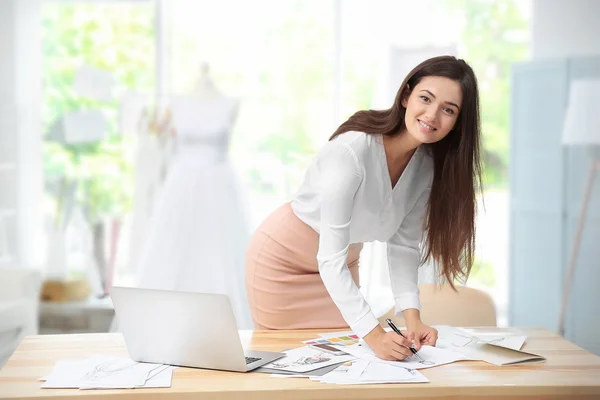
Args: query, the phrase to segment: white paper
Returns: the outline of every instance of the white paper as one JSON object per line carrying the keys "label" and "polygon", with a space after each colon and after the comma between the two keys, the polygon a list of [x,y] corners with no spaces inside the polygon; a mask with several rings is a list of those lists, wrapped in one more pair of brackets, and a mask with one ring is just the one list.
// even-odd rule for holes
{"label": "white paper", "polygon": [[41,388],[79,388],[81,380],[86,373],[95,366],[96,362],[89,360],[58,360],[51,373],[45,377],[45,381],[41,386]]}
{"label": "white paper", "polygon": [[[340,379],[338,380],[344,379],[345,376],[355,363],[362,361],[360,359],[356,359],[352,361],[342,364],[338,367],[332,371],[322,376],[316,377],[310,377],[311,380],[322,381],[322,379],[334,381]],[[327,379],[323,377],[328,376]]]}
{"label": "white paper", "polygon": [[360,359],[355,359],[350,366],[340,367],[335,370],[328,373],[320,377],[315,378],[311,378],[312,380],[319,381],[323,383],[334,384],[350,384],[359,382],[359,378],[362,373],[366,368],[370,362]]}
{"label": "white paper", "polygon": [[142,363],[138,363],[129,359],[115,359],[111,360],[106,360],[97,365],[82,378],[81,382],[80,389],[118,388],[123,389],[139,387],[143,386],[152,372],[161,366],[160,364]]}
{"label": "white paper", "polygon": [[371,362],[361,359],[356,359],[350,367],[343,368],[341,367],[321,377],[310,378],[313,380],[331,384],[361,384],[406,383],[412,383],[429,382],[429,380],[416,370],[410,370],[377,362]]}
{"label": "white paper", "polygon": [[286,356],[264,366],[262,367],[295,372],[306,372],[333,364],[340,363],[354,359],[356,357],[349,355],[337,356],[314,349],[304,345],[303,347],[292,349],[285,352]]}
{"label": "white paper", "polygon": [[463,354],[471,360],[479,360],[500,366],[526,362],[535,362],[544,361],[545,357],[525,352],[520,350],[526,339],[526,336],[505,334],[501,335],[491,332],[478,332],[474,335],[466,329],[462,328],[456,328],[449,326],[437,326],[439,335],[438,342],[439,347],[452,350]]}
{"label": "white paper", "polygon": [[50,375],[39,379],[46,381],[40,386],[45,389],[56,388],[101,389],[121,389],[145,387],[170,387],[171,385],[173,367],[167,365],[147,363],[139,363],[126,358],[95,356],[84,360],[61,360],[56,363]]}
{"label": "white paper", "polygon": [[516,335],[508,334],[500,335],[496,332],[486,332],[478,331],[475,336],[469,329],[463,328],[458,328],[459,330],[475,337],[480,341],[497,346],[508,348],[514,350],[521,350],[521,349],[527,338],[527,336],[521,335]]}
{"label": "white paper", "polygon": [[426,377],[416,370],[410,370],[377,362],[371,362],[360,377],[360,382],[367,382],[371,383],[375,382],[382,383],[400,383],[405,382],[407,383],[430,382]]}
{"label": "white paper", "polygon": [[171,387],[172,378],[173,372],[176,367],[168,365],[163,368],[155,375],[148,378],[148,379],[142,387],[145,388],[156,388]]}
{"label": "white paper", "polygon": [[373,351],[366,343],[362,342],[352,346],[345,347],[344,351],[358,358],[372,362],[377,362],[399,367],[410,369],[423,369],[469,359],[462,354],[448,349],[443,349],[426,345],[423,345],[418,352],[418,356],[414,355],[402,361],[393,361],[383,360],[377,357]]}
{"label": "white paper", "polygon": [[165,365],[156,369],[157,372],[152,371],[146,381],[140,385],[132,386],[125,384],[120,387],[113,383],[98,383],[91,385],[84,385],[79,388],[82,389],[122,389],[145,388],[154,388],[171,387],[172,375],[174,367]]}
{"label": "white paper", "polygon": [[466,346],[485,343],[507,348],[514,350],[520,350],[526,340],[526,336],[518,335],[500,335],[497,333],[487,332],[479,332],[475,336],[466,329],[447,326],[437,326],[439,338],[438,339],[438,347],[453,349],[457,351]]}
{"label": "white paper", "polygon": [[525,342],[526,340],[526,336],[508,336],[504,337],[500,336],[492,336],[488,337],[479,335],[479,339],[487,343],[492,345],[506,348],[519,351]]}
{"label": "white paper", "polygon": [[318,378],[321,376],[317,375],[310,375],[310,372],[306,374],[269,374],[270,377],[279,378]]}

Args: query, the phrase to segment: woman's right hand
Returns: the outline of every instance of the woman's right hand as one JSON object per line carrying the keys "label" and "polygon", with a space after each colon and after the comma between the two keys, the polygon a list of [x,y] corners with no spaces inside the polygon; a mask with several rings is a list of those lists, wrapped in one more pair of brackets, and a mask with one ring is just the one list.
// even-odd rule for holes
{"label": "woman's right hand", "polygon": [[377,357],[381,359],[395,361],[402,360],[413,355],[409,348],[412,344],[411,341],[393,332],[385,332],[381,326],[378,326],[367,334],[363,339],[375,353]]}

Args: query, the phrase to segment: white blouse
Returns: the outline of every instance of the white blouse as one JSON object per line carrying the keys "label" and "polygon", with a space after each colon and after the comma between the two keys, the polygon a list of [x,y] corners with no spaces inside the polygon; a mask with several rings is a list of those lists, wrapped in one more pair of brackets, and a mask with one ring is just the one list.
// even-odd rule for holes
{"label": "white blouse", "polygon": [[377,319],[352,278],[346,262],[350,244],[375,241],[387,242],[387,254],[393,294],[397,313],[409,308],[420,309],[417,269],[421,258],[420,245],[423,234],[425,214],[433,177],[433,160],[422,147],[417,148],[396,185],[392,188],[382,136],[355,132],[346,132],[329,141],[318,154],[308,169],[303,183],[291,204],[293,210],[300,219],[319,233],[319,248],[317,257],[320,274],[325,286],[347,323],[356,334],[363,337],[379,324]]}

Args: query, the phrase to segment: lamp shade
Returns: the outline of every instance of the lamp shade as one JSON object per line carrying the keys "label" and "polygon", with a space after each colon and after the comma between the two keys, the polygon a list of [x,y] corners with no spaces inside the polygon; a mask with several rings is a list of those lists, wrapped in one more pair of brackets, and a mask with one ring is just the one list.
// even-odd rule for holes
{"label": "lamp shade", "polygon": [[570,145],[600,145],[600,80],[596,79],[594,80],[575,80],[571,82],[570,87],[567,110],[564,123],[562,139],[563,144]]}

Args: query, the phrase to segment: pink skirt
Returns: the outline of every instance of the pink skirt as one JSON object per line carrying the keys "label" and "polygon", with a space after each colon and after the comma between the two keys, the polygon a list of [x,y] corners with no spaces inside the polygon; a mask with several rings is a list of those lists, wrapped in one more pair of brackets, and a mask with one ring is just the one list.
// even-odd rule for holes
{"label": "pink skirt", "polygon": [[[268,216],[255,232],[249,244],[246,263],[246,283],[250,309],[256,329],[278,329],[343,328],[348,326],[324,285],[318,270],[317,256],[319,236],[317,232],[298,218],[292,210],[290,203],[285,203]],[[355,283],[359,285],[358,265],[362,244],[352,244],[349,249],[347,263]]]}

